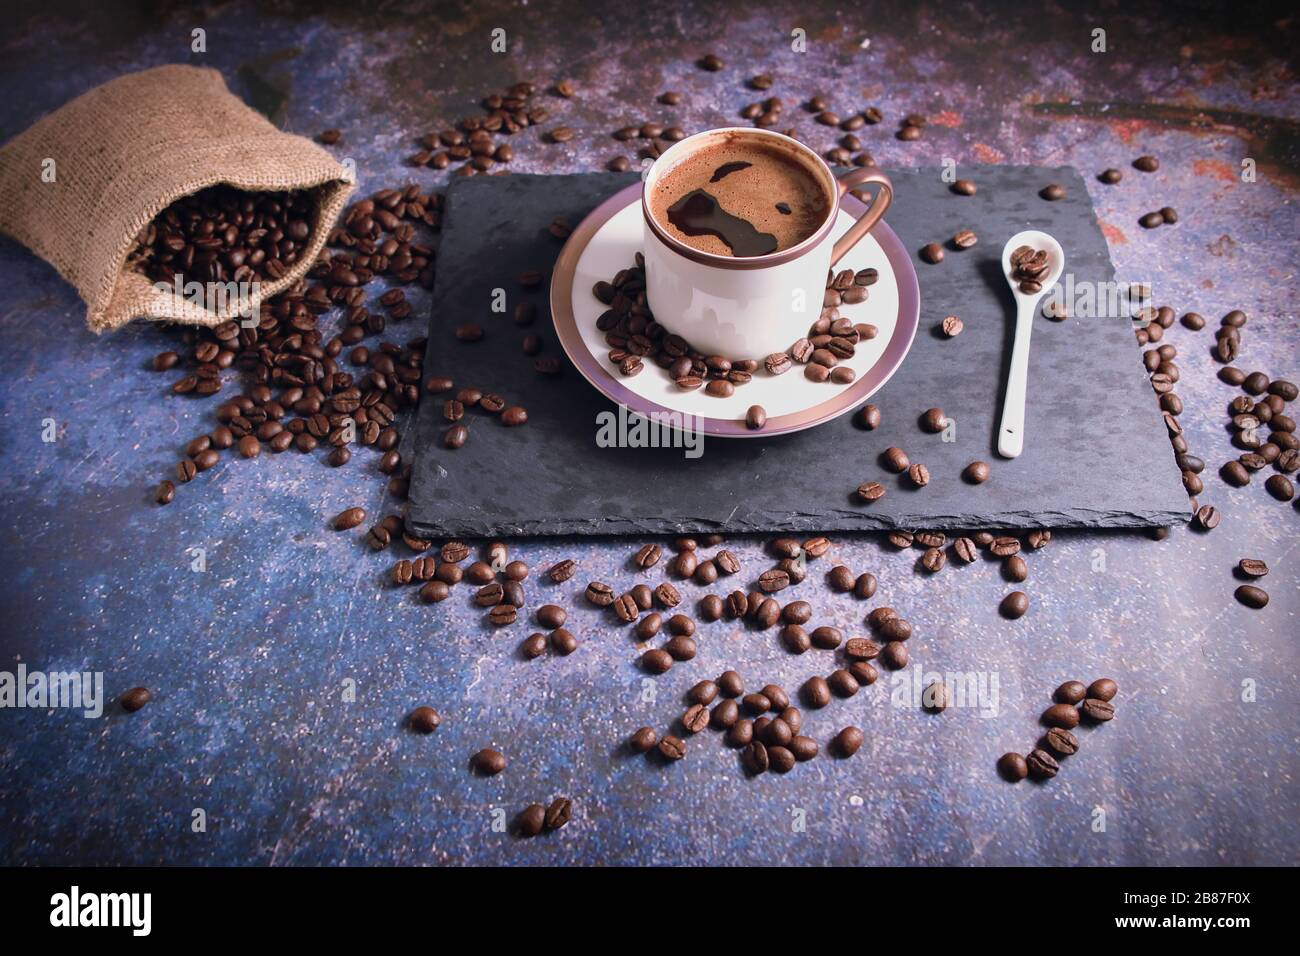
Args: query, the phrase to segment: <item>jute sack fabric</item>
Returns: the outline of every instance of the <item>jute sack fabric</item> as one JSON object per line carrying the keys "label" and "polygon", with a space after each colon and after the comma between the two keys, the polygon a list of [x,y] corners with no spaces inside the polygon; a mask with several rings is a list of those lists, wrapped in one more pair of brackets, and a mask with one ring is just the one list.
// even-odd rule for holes
{"label": "jute sack fabric", "polygon": [[216,70],[173,64],[123,76],[85,93],[42,119],[0,149],[0,228],[54,266],[78,291],[87,305],[86,323],[96,332],[115,329],[136,317],[213,326],[236,317],[241,304],[233,300],[217,312],[170,289],[160,292],[147,277],[124,266],[142,228],[174,200],[223,182],[247,191],[312,190],[317,200],[308,247],[281,279],[262,283],[242,305],[252,308],[298,281],[311,266],[354,187],[345,168],[311,140],[282,132],[231,93]]}

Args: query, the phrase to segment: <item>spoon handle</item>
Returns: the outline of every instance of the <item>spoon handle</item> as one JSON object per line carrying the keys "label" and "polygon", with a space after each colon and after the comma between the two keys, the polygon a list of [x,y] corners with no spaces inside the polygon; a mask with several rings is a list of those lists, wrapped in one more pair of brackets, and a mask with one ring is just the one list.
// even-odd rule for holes
{"label": "spoon handle", "polygon": [[1004,457],[1014,458],[1020,455],[1023,449],[1028,362],[1034,315],[1038,297],[1028,298],[1017,296],[1018,304],[1016,329],[998,440],[998,453]]}

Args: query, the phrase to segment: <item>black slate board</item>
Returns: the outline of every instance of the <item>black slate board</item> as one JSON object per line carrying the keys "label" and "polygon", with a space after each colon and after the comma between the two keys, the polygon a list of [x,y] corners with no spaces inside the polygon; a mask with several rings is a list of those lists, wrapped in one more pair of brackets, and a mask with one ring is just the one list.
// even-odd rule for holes
{"label": "black slate board", "polygon": [[[1019,459],[1003,460],[994,449],[1015,313],[998,261],[1004,241],[1023,228],[1039,228],[1059,238],[1076,282],[1113,280],[1114,270],[1081,177],[1074,169],[1003,166],[961,170],[980,185],[976,197],[951,194],[937,169],[890,171],[896,198],[887,220],[913,255],[921,285],[921,324],[912,350],[900,370],[871,401],[880,406],[885,423],[871,433],[854,427],[851,414],[808,431],[765,439],[707,439],[702,457],[687,460],[680,450],[598,448],[596,413],[614,407],[568,364],[548,320],[547,287],[521,293],[515,276],[527,269],[549,269],[562,246],[545,228],[558,215],[575,225],[598,203],[635,178],[634,174],[517,175],[459,180],[450,189],[439,256],[425,372],[502,394],[529,409],[529,424],[508,430],[477,409],[467,416],[471,440],[459,451],[442,448],[442,401],[425,400],[419,410],[407,524],[427,536],[633,534],[720,530],[743,532],[1010,527],[1138,527],[1179,523],[1189,516],[1186,497],[1128,318],[1037,319],[1031,352],[1026,447]],[[891,445],[901,447],[933,474],[927,487],[915,491],[879,465],[880,452]],[[489,308],[495,287],[538,304],[539,318],[527,331]],[[519,347],[524,331],[537,332],[566,368],[559,378],[541,377]],[[965,228],[977,231],[979,243],[934,265],[921,262],[915,250]],[[940,406],[959,423],[955,443],[921,431],[917,419],[930,406]],[[977,488],[962,483],[959,472],[974,458],[991,462],[993,478]],[[867,479],[885,483],[887,496],[869,506],[857,502],[853,490]],[[452,329],[471,320],[488,329],[484,342],[457,343]],[[936,327],[948,313],[962,316],[966,329],[957,339],[943,340]],[[1067,187],[1064,201],[1044,202],[1036,191],[1050,181]]]}

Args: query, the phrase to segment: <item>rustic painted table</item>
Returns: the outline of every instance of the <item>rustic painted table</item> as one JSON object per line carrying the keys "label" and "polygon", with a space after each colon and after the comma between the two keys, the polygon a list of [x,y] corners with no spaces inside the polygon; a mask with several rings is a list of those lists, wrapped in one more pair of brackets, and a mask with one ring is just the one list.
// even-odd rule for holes
{"label": "rustic painted table", "polygon": [[[626,754],[621,741],[641,724],[667,729],[691,683],[734,665],[750,683],[796,685],[831,666],[825,652],[788,656],[771,633],[719,623],[703,627],[698,658],[651,682],[637,669],[635,644],[577,598],[589,578],[628,586],[633,542],[518,541],[511,548],[537,570],[571,556],[581,571],[564,587],[530,582],[531,601],[558,592],[583,645],[572,657],[522,661],[515,650],[528,625],[492,632],[465,594],[432,608],[383,583],[394,554],[371,555],[356,536],[328,531],[329,516],[358,503],[375,515],[398,510],[367,455],[336,471],[305,455],[226,460],[159,509],[149,495],[190,437],[211,427],[211,404],[175,398],[145,363],[176,337],[143,324],[101,339],[85,331],[79,299],[52,269],[9,240],[0,241],[0,326],[6,342],[0,386],[0,504],[5,518],[0,672],[102,671],[107,697],[144,684],[155,700],[135,715],[109,703],[97,719],[65,707],[0,711],[0,861],[8,863],[457,863],[1240,864],[1297,862],[1297,511],[1253,486],[1229,490],[1213,472],[1231,454],[1223,409],[1235,392],[1216,380],[1208,346],[1220,315],[1245,309],[1243,368],[1296,378],[1300,331],[1295,312],[1298,92],[1290,64],[1297,25],[1256,5],[1160,21],[1117,9],[1089,18],[1058,7],[882,5],[869,12],[817,1],[795,5],[620,5],[384,4],[381,12],[317,13],[235,2],[201,16],[180,5],[149,14],[87,6],[78,18],[20,12],[0,41],[0,139],[77,94],[123,72],[172,61],[208,64],[284,128],[310,135],[337,126],[365,190],[413,180],[437,189],[448,174],[406,167],[416,136],[476,109],[477,99],[518,79],[574,82],[574,99],[546,98],[554,118],[577,131],[564,145],[520,133],[512,169],[538,172],[588,171],[627,151],[609,135],[618,127],[654,117],[694,130],[736,121],[748,75],[770,69],[788,103],[822,93],[843,112],[878,104],[887,119],[862,137],[885,168],[970,162],[1072,164],[1085,174],[1121,278],[1152,282],[1157,302],[1210,318],[1202,334],[1175,326],[1189,444],[1209,462],[1203,495],[1226,515],[1215,532],[1060,534],[1030,561],[1031,613],[1012,623],[995,613],[1007,585],[989,562],[927,578],[874,536],[841,537],[821,562],[876,572],[880,602],[902,609],[917,628],[907,683],[881,682],[806,719],[822,745],[847,722],[867,732],[861,752],[751,779],[712,732],[690,739],[688,759],[670,766]],[[1082,733],[1082,749],[1048,785],[1005,785],[992,770],[999,753],[1029,748],[1052,689],[1065,678],[1118,680],[1118,719]],[[932,671],[984,681],[986,704],[929,716],[917,707],[915,680]],[[561,832],[525,841],[498,827],[530,802],[572,797],[574,820]],[[1266,559],[1272,603],[1257,612],[1235,603],[1233,565],[1245,555]],[[810,581],[797,590],[823,608],[820,620],[861,634],[864,606]],[[491,744],[509,755],[509,769],[492,779],[470,775],[469,754]],[[430,738],[407,732],[403,716],[418,702],[437,706],[445,722]],[[1137,216],[1167,204],[1181,211],[1177,227],[1142,231]],[[894,139],[898,117],[914,110],[930,118],[922,140]],[[731,542],[747,569],[763,568],[762,540]],[[823,149],[833,136],[796,107],[797,127]],[[1142,152],[1161,157],[1160,172],[1143,177],[1128,166]],[[1121,186],[1101,186],[1094,174],[1111,165],[1126,170]],[[666,88],[685,94],[673,111],[653,102]],[[711,74],[693,63],[711,51],[727,64]],[[495,29],[504,29],[509,52],[491,52]]]}

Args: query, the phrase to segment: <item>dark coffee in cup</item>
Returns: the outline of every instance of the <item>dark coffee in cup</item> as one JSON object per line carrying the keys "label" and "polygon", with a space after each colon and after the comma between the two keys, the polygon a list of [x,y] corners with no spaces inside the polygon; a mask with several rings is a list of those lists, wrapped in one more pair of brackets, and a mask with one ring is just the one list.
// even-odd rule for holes
{"label": "dark coffee in cup", "polygon": [[795,149],[775,138],[731,135],[707,144],[678,161],[659,178],[648,198],[650,214],[672,237],[701,252],[743,258],[767,255],[794,247],[814,234],[825,222],[835,202],[822,178]]}

